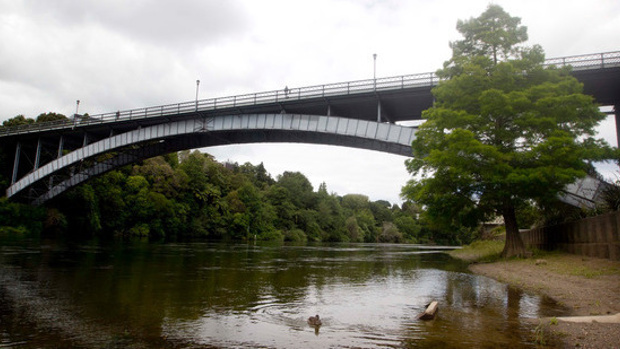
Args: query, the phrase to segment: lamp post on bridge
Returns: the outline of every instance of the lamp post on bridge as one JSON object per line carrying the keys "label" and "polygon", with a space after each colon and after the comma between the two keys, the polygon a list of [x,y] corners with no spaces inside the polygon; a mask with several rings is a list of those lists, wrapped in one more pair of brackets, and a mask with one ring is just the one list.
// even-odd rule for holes
{"label": "lamp post on bridge", "polygon": [[74,119],[74,123],[73,127],[75,128],[75,127],[77,123],[77,119],[79,115],[79,108],[80,100],[76,100],[76,110],[73,119]]}
{"label": "lamp post on bridge", "polygon": [[376,90],[376,63],[377,55],[375,52],[373,55],[373,75],[374,87]]}
{"label": "lamp post on bridge", "polygon": [[[376,92],[376,63],[377,55],[375,52],[373,55],[373,83],[375,94]],[[377,102],[377,122],[380,123],[381,121],[381,101],[378,99]],[[378,95],[377,94],[377,99],[378,97]]]}
{"label": "lamp post on bridge", "polygon": [[200,80],[196,80],[196,95],[195,100],[196,108],[196,112],[198,109],[198,100],[199,90]]}

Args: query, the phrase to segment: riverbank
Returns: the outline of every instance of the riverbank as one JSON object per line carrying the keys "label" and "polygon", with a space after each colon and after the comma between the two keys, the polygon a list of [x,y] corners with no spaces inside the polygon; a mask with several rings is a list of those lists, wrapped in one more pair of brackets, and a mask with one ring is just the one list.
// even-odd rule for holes
{"label": "riverbank", "polygon": [[[486,276],[519,288],[547,295],[568,308],[573,316],[609,315],[620,313],[620,262],[553,252],[527,259],[519,259],[497,260],[493,262],[470,264],[469,269],[474,273]],[[558,343],[564,348],[620,348],[620,323],[572,323],[552,318],[535,320],[544,332],[536,335],[537,339]]]}

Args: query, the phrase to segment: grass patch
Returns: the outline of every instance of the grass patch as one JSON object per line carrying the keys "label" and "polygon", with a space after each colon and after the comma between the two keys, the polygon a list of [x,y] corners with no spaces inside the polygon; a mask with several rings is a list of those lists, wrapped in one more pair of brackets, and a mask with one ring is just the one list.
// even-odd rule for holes
{"label": "grass patch", "polygon": [[454,258],[460,259],[469,262],[492,262],[500,259],[500,255],[504,247],[504,241],[490,240],[478,240],[460,249],[451,251],[449,254]]}
{"label": "grass patch", "polygon": [[569,254],[557,251],[534,251],[534,257],[529,263],[533,263],[541,259],[546,262],[539,266],[557,274],[569,275],[587,278],[588,279],[595,278],[606,275],[620,275],[620,263],[608,260],[591,258]]}

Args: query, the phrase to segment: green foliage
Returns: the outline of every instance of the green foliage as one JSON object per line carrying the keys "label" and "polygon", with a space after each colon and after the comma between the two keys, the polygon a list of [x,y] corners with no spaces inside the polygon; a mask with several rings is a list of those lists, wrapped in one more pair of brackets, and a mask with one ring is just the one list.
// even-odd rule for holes
{"label": "green foliage", "polygon": [[517,53],[516,45],[526,41],[528,39],[527,28],[520,25],[521,19],[517,17],[512,17],[498,5],[489,5],[486,11],[477,18],[472,18],[466,21],[458,20],[457,25],[457,30],[464,35],[464,39],[451,43],[455,58],[462,57],[492,57],[495,63],[500,59],[506,60]]}
{"label": "green foliage", "polygon": [[490,5],[487,11],[477,18],[459,22],[457,27],[465,38],[452,44],[453,56],[437,74],[445,79],[432,91],[437,101],[433,107],[423,112],[423,118],[427,120],[420,128],[412,145],[414,158],[407,162],[408,171],[415,176],[403,189],[404,196],[426,207],[429,220],[444,231],[474,228],[481,222],[502,214],[506,223],[507,236],[505,253],[509,255],[525,253],[518,233],[517,210],[534,201],[541,207],[556,201],[557,193],[578,178],[585,176],[590,161],[608,158],[613,152],[603,140],[593,138],[594,128],[604,117],[590,96],[582,95],[582,85],[565,69],[543,68],[544,55],[540,47],[527,48],[517,46],[527,39],[526,28],[519,25],[521,19],[507,15],[498,5]]}
{"label": "green foliage", "polygon": [[51,112],[47,112],[49,113],[43,113],[37,116],[36,121],[37,123],[42,122],[47,122],[63,120],[67,120],[67,118],[65,115]]}
{"label": "green foliage", "polygon": [[388,222],[384,223],[382,231],[378,238],[378,242],[393,243],[398,243],[402,242],[403,238],[402,233],[399,232],[396,226],[393,223]]}
{"label": "green foliage", "polygon": [[293,229],[292,230],[284,232],[283,237],[284,235],[284,241],[295,242],[306,242],[307,240],[307,236],[302,229]]}
{"label": "green foliage", "polygon": [[2,124],[3,127],[11,127],[15,126],[31,124],[35,123],[35,120],[31,118],[27,118],[23,115],[21,114],[9,119],[4,121]]}
{"label": "green foliage", "polygon": [[[154,239],[204,238],[226,240],[312,242],[328,241],[375,242],[393,242],[416,241],[419,224],[416,217],[418,212],[405,205],[403,210],[385,201],[370,202],[367,196],[354,194],[339,197],[335,194],[329,194],[324,182],[315,193],[309,180],[300,172],[285,172],[274,181],[261,163],[257,166],[247,163],[243,165],[217,163],[212,156],[198,152],[183,151],[177,154],[156,157],[112,171],[71,190],[50,203],[46,219],[41,218],[49,232],[57,233],[64,230],[83,235],[93,234],[130,236]],[[393,217],[400,217],[399,225],[391,224]]]}
{"label": "green foliage", "polygon": [[22,204],[10,202],[5,196],[0,199],[0,232],[26,234],[38,234],[42,232],[45,219],[45,209],[41,207],[34,207]]}
{"label": "green foliage", "polygon": [[309,180],[302,174],[298,172],[288,172],[288,171],[277,177],[278,179],[276,185],[280,186],[287,189],[289,201],[297,207],[308,207],[312,206],[314,202],[313,187]]}
{"label": "green foliage", "polygon": [[412,243],[418,243],[418,237],[421,231],[421,226],[413,217],[409,216],[398,216],[394,221],[394,223],[400,232],[402,232],[404,239]]}

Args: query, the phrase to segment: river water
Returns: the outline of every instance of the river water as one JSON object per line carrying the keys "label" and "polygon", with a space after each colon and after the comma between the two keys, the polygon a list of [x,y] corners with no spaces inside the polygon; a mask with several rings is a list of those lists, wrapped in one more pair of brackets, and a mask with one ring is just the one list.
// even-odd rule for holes
{"label": "river water", "polygon": [[[463,264],[450,258],[441,248],[410,245],[347,244],[300,246],[204,243],[85,242],[70,243],[0,237],[0,347],[35,348],[374,348],[532,348],[537,317],[562,315],[564,310],[546,298],[512,288],[487,278],[469,274]],[[440,309],[436,320],[422,321],[416,317],[431,300],[439,301]],[[324,323],[319,329],[309,326],[306,318],[319,313]]]}

